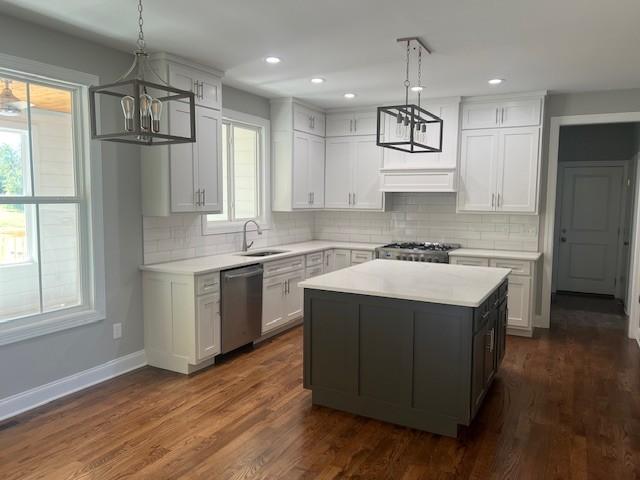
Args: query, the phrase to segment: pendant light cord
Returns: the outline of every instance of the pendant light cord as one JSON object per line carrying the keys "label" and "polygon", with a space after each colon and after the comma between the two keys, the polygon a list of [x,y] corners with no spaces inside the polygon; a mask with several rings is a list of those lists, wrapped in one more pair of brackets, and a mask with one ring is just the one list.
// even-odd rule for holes
{"label": "pendant light cord", "polygon": [[408,105],[408,93],[410,84],[409,75],[410,53],[410,40],[407,40],[406,55],[406,78],[404,83],[405,89],[405,105]]}

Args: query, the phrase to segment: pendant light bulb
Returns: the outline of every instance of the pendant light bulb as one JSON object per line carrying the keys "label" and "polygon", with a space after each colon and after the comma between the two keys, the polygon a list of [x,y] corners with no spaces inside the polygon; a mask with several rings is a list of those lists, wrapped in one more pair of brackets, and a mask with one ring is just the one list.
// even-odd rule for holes
{"label": "pendant light bulb", "polygon": [[152,121],[152,125],[151,125],[153,133],[160,133],[160,122],[162,111],[163,106],[161,101],[157,99],[153,99],[150,106],[151,112]]}
{"label": "pendant light bulb", "polygon": [[143,131],[149,131],[151,127],[151,104],[153,100],[151,96],[147,94],[142,94],[140,97],[140,126]]}
{"label": "pendant light bulb", "polygon": [[129,132],[134,130],[134,119],[135,99],[131,96],[124,96],[121,100],[121,105],[124,117],[125,123],[125,130]]}

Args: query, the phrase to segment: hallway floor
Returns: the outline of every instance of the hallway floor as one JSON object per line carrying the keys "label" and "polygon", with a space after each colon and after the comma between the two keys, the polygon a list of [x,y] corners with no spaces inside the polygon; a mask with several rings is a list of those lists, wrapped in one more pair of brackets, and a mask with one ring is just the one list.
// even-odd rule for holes
{"label": "hallway floor", "polygon": [[311,405],[309,392],[302,389],[302,328],[297,328],[221,364],[189,377],[147,367],[52,403],[0,425],[0,478],[9,479],[147,478],[152,479],[294,479],[298,478],[435,479],[631,479],[640,477],[640,348],[625,336],[625,319],[613,302],[600,299],[559,298],[554,302],[551,330],[537,333],[532,339],[509,336],[506,357],[488,397],[472,426],[462,431],[458,440],[425,433]]}

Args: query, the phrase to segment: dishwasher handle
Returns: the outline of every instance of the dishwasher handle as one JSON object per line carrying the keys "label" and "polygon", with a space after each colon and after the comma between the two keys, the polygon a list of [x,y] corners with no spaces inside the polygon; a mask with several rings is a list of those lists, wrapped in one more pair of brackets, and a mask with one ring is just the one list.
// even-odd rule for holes
{"label": "dishwasher handle", "polygon": [[236,273],[230,273],[224,272],[224,279],[226,280],[240,278],[246,278],[262,274],[263,272],[262,268],[256,268],[254,269],[241,271]]}

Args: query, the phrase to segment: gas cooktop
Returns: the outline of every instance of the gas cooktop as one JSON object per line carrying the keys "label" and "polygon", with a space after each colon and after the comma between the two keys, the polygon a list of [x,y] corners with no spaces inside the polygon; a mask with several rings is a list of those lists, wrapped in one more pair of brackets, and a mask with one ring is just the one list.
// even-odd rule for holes
{"label": "gas cooktop", "polygon": [[449,263],[448,252],[461,247],[459,244],[423,242],[395,242],[376,249],[377,258],[414,261],[436,263]]}

